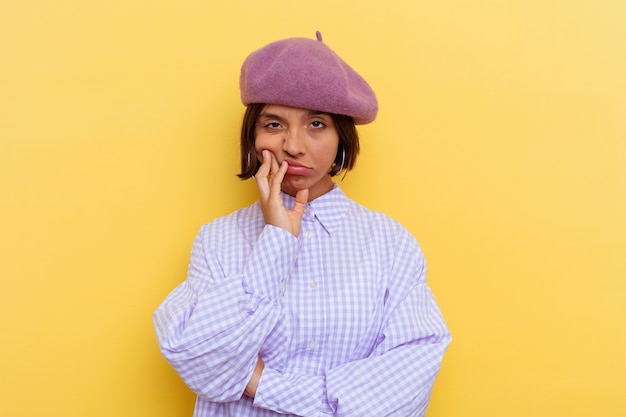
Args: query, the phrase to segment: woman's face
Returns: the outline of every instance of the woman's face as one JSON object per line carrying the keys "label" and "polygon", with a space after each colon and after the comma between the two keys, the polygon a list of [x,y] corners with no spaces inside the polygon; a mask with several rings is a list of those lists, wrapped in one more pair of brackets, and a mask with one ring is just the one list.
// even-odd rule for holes
{"label": "woman's face", "polygon": [[304,109],[272,104],[264,107],[256,122],[255,133],[255,148],[258,159],[263,163],[262,150],[269,150],[280,164],[285,160],[288,164],[288,168],[282,184],[282,190],[286,193],[294,196],[298,190],[309,188],[309,200],[316,198],[329,191],[333,188],[333,183],[329,174],[336,156],[339,142],[339,136],[332,118],[329,114]]}

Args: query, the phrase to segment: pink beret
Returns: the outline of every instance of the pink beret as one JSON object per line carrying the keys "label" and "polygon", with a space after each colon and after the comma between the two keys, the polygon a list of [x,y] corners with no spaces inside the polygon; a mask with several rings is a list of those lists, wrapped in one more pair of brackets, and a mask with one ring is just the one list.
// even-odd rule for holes
{"label": "pink beret", "polygon": [[244,105],[255,103],[277,104],[350,116],[354,119],[355,124],[368,124],[376,118],[378,107],[376,96],[368,83],[322,41],[321,34],[317,32],[317,40],[302,38],[291,38],[273,42],[251,53],[243,63],[240,76],[240,85],[241,99]]}

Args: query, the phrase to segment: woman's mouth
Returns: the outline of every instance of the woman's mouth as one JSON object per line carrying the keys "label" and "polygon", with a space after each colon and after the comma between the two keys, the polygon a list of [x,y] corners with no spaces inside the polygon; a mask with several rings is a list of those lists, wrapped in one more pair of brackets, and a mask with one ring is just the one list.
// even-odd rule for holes
{"label": "woman's mouth", "polygon": [[305,175],[309,174],[312,170],[312,169],[301,164],[295,161],[287,161],[288,165],[287,172],[287,174],[294,175]]}

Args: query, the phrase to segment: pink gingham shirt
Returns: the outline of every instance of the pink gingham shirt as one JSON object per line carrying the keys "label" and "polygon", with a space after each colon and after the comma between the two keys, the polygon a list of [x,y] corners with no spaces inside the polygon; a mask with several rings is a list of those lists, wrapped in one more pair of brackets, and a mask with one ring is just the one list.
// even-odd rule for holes
{"label": "pink gingham shirt", "polygon": [[[295,237],[285,230],[266,224],[257,203],[203,226],[194,241],[187,279],[174,290],[153,314],[158,342],[164,356],[197,396],[194,417],[235,416],[239,417],[288,415],[297,416],[421,416],[425,414],[433,385],[450,338],[445,322],[425,280],[425,261],[416,240],[401,225],[380,213],[369,210],[350,200],[336,184],[333,190],[307,204],[299,236]],[[242,395],[254,369],[259,351],[265,365],[254,400]],[[291,208],[295,199],[283,193],[285,207]]]}

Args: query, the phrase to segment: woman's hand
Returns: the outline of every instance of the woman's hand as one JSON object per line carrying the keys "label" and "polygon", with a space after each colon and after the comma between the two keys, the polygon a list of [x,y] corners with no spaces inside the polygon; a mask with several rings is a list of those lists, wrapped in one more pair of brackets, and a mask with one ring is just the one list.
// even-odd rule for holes
{"label": "woman's hand", "polygon": [[256,392],[260,378],[264,368],[264,363],[259,354],[258,360],[252,375],[244,391],[244,394],[249,397],[254,398],[256,394]]}
{"label": "woman's hand", "polygon": [[309,189],[299,190],[295,197],[295,203],[292,209],[288,210],[284,205],[280,194],[282,182],[286,173],[288,165],[285,161],[279,166],[277,159],[269,150],[262,150],[263,161],[255,177],[260,196],[260,205],[266,224],[270,224],[281,228],[287,230],[295,236],[299,235],[301,222],[308,199]]}

